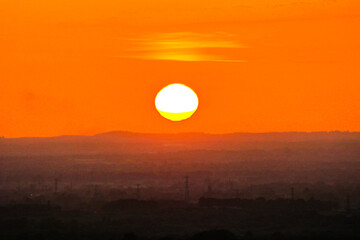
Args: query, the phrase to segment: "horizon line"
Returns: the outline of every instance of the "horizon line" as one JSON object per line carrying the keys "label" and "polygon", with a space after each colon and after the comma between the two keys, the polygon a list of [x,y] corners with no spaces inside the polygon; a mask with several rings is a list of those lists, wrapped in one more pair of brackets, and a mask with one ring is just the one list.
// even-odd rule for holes
{"label": "horizon line", "polygon": [[107,131],[94,134],[68,134],[48,136],[34,136],[12,137],[8,137],[1,135],[0,136],[0,140],[1,138],[6,139],[13,139],[36,138],[48,138],[71,137],[95,137],[101,135],[115,133],[131,134],[152,135],[179,135],[183,134],[214,135],[222,135],[245,134],[276,134],[299,133],[304,133],[308,134],[317,133],[341,133],[356,134],[360,134],[360,131],[348,131],[350,130],[344,131],[337,130],[327,131],[277,131],[255,132],[240,132],[242,131],[236,132],[215,133],[205,132],[200,132],[202,131],[196,132],[192,131],[186,132],[171,132],[167,133],[151,132],[140,132],[132,131],[118,130],[114,130],[112,131]]}

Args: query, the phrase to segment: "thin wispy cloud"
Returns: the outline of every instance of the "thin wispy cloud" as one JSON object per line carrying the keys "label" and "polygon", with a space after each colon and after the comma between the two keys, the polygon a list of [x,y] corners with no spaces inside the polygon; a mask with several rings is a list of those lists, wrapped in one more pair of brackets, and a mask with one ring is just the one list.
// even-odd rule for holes
{"label": "thin wispy cloud", "polygon": [[226,62],[244,62],[239,56],[235,56],[231,50],[245,48],[246,46],[238,42],[233,35],[226,33],[205,33],[183,32],[175,32],[171,33],[159,33],[146,35],[141,37],[128,39],[131,43],[132,46],[127,55],[123,57],[142,59],[155,60],[186,61],[203,61]]}

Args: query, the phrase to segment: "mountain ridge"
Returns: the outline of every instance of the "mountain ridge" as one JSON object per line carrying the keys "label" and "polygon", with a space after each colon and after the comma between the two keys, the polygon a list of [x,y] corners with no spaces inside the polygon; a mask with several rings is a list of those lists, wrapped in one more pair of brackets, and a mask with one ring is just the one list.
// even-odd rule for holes
{"label": "mountain ridge", "polygon": [[65,138],[74,139],[88,138],[109,137],[125,137],[148,136],[209,136],[217,137],[222,136],[282,136],[302,136],[306,135],[309,136],[323,136],[327,135],[338,136],[342,135],[345,136],[355,136],[360,137],[360,132],[354,131],[355,132],[345,131],[313,131],[309,132],[301,131],[277,132],[244,132],[222,133],[216,133],[194,132],[190,132],[168,133],[145,133],[117,130],[119,131],[111,131],[99,133],[92,135],[63,135],[44,137],[19,137],[9,138],[3,137],[3,140],[39,139],[67,139]]}

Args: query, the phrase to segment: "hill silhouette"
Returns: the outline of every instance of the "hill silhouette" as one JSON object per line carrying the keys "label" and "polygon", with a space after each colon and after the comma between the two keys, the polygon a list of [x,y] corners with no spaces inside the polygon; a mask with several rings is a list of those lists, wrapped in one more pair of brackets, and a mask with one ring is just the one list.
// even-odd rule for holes
{"label": "hill silhouette", "polygon": [[295,146],[325,146],[337,143],[337,147],[342,146],[342,143],[359,145],[360,141],[360,132],[296,132],[250,133],[213,134],[201,133],[183,133],[167,134],[145,133],[137,133],[122,131],[112,131],[91,136],[73,135],[68,135],[52,137],[5,138],[0,141],[0,155],[49,155],[58,154],[62,155],[75,154],[115,154],[146,153],[167,152],[193,150],[237,150],[258,149],[291,148]]}

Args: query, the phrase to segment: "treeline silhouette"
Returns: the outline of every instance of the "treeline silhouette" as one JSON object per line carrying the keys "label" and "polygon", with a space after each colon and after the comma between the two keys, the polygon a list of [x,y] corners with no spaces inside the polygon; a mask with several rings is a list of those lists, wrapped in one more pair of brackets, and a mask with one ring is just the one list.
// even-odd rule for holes
{"label": "treeline silhouette", "polygon": [[63,210],[59,205],[54,205],[49,202],[45,204],[24,203],[20,204],[13,203],[0,207],[0,239],[89,239],[110,240],[114,239],[125,240],[133,239],[140,240],[226,240],[275,239],[360,239],[360,214],[359,210],[345,211],[337,210],[336,203],[311,199],[306,201],[302,199],[286,199],[266,200],[265,198],[249,199],[236,198],[232,199],[209,198],[201,197],[197,203],[169,200],[160,200],[120,199],[100,204],[93,202],[94,206],[86,210]]}
{"label": "treeline silhouette", "polygon": [[285,210],[308,211],[330,211],[336,209],[338,206],[338,204],[334,202],[326,201],[315,200],[313,197],[308,200],[300,199],[284,199],[282,198],[274,200],[266,200],[265,198],[249,199],[241,199],[239,198],[227,199],[207,198],[203,197],[199,199],[199,205],[203,207],[238,207],[246,209],[257,210]]}

